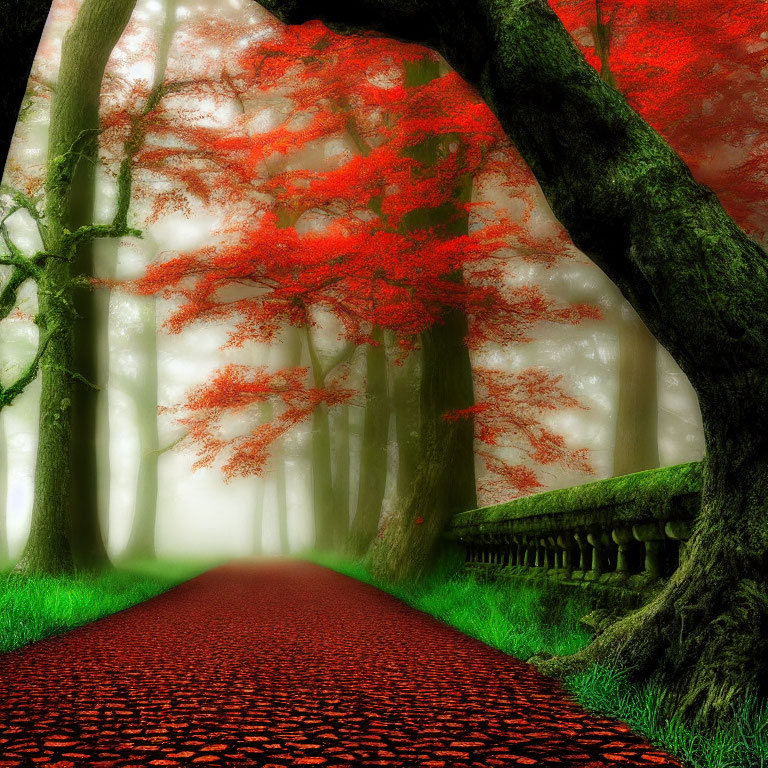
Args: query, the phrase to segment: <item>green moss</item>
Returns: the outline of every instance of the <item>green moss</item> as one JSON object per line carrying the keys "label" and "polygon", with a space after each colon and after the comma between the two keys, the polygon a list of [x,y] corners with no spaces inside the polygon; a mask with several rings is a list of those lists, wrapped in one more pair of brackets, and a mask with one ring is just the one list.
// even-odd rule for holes
{"label": "green moss", "polygon": [[701,492],[702,467],[698,461],[593,482],[569,488],[534,494],[497,505],[464,512],[455,516],[451,528],[456,529],[533,517],[563,514],[578,514],[588,510],[610,509],[624,512],[622,517],[647,510],[652,507],[662,511],[680,497],[693,497]]}

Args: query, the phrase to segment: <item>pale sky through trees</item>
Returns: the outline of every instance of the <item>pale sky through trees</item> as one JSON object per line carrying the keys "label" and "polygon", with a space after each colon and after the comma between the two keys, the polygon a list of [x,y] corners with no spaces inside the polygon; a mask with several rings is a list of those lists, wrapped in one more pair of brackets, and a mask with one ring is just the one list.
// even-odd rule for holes
{"label": "pale sky through trees", "polygon": [[[474,356],[473,363],[487,362],[511,371],[538,365],[564,377],[565,389],[579,399],[586,409],[555,412],[547,420],[554,430],[567,436],[572,447],[588,447],[596,478],[611,475],[617,383],[617,339],[614,318],[621,305],[617,290],[600,271],[579,254],[551,268],[516,262],[509,281],[543,285],[546,293],[562,299],[595,302],[603,308],[606,320],[587,320],[576,326],[539,324],[534,330],[535,341]],[[226,484],[218,467],[191,472],[195,451],[180,446],[161,455],[157,540],[160,555],[208,554],[251,555],[253,510],[259,478],[236,479]],[[109,549],[115,554],[126,544],[131,522],[139,451],[134,404],[121,385],[136,376],[137,363],[132,346],[138,320],[137,299],[114,291],[110,308],[110,441],[111,473]],[[252,344],[241,349],[220,349],[226,338],[226,326],[210,324],[191,327],[179,335],[159,334],[159,403],[170,408],[182,401],[186,392],[227,362],[260,363],[266,351]],[[2,414],[8,438],[9,476],[7,509],[9,542],[13,555],[18,553],[27,534],[31,508],[39,387],[36,383]],[[704,446],[696,397],[681,371],[665,352],[659,363],[659,450],[663,466],[701,458]],[[221,222],[220,213],[196,206],[190,218],[176,213],[147,228],[144,241],[125,241],[119,251],[118,278],[137,278],[150,256],[204,245]],[[310,469],[301,449],[308,443],[308,424],[294,431],[288,442],[288,489],[291,547],[297,550],[310,544]],[[180,26],[170,54],[169,76],[180,70],[180,58],[193,56],[185,30],[200,14],[215,13],[244,21],[258,18],[265,11],[249,0],[180,3],[177,14]],[[0,326],[3,378],[10,378],[14,361],[32,353],[36,330],[31,321],[37,303],[28,285],[19,315],[4,320]],[[41,165],[45,156],[46,110],[36,110],[19,128],[11,156],[23,166]],[[61,35],[75,6],[56,0],[36,70],[41,80],[53,82]],[[109,68],[122,78],[152,80],[152,38],[138,37]],[[152,36],[163,19],[164,5],[157,0],[139,0],[133,22]],[[278,549],[274,517],[274,489],[266,473],[264,547],[267,552]],[[541,477],[547,488],[563,487],[590,479],[577,472],[559,471],[555,466],[542,468]],[[171,445],[182,432],[170,413],[160,415],[161,446]],[[102,176],[99,214],[108,218],[114,198],[113,182]],[[541,197],[535,225],[543,230],[553,227],[551,213]],[[269,113],[249,104],[258,114],[251,127],[256,132],[268,129]],[[227,120],[228,113],[205,114],[212,104],[201,101],[198,112],[200,120]],[[16,216],[16,231],[31,242],[35,236],[31,224]],[[222,46],[215,57],[223,65],[238,52]],[[352,424],[359,431],[362,421],[362,407],[352,407]],[[326,343],[329,351],[335,343],[336,329],[328,329]],[[159,300],[159,318],[168,316],[168,303]],[[394,488],[390,472],[387,498],[391,504]],[[498,202],[504,193],[496,189],[491,196]],[[356,481],[351,482],[353,510]],[[142,218],[134,209],[134,221]]]}

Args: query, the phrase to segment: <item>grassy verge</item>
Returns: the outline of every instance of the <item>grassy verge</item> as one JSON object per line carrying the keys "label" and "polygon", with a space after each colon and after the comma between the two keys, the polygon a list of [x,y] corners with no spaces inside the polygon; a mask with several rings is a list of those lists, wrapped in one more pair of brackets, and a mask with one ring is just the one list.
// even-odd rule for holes
{"label": "grassy verge", "polygon": [[[492,646],[523,660],[542,652],[557,655],[573,653],[586,645],[591,636],[578,622],[579,617],[590,611],[588,606],[563,597],[556,591],[534,587],[502,588],[495,583],[483,584],[467,578],[454,578],[440,573],[420,585],[394,588],[377,583],[362,564],[333,556],[312,554],[308,559],[387,591],[415,608],[423,611]],[[768,768],[768,707],[752,699],[716,731],[705,733],[695,727],[686,727],[678,719],[662,717],[660,703],[664,690],[652,681],[642,685],[630,684],[623,672],[597,665],[587,672],[567,679],[566,685],[586,708],[597,713],[614,717],[626,723],[634,730],[683,760],[687,768]]]}
{"label": "grassy verge", "polygon": [[75,575],[66,577],[28,576],[8,572],[0,573],[0,653],[13,650],[47,637],[65,632],[73,628],[134,605],[163,592],[211,567],[211,563],[178,561],[137,563],[99,575]]}

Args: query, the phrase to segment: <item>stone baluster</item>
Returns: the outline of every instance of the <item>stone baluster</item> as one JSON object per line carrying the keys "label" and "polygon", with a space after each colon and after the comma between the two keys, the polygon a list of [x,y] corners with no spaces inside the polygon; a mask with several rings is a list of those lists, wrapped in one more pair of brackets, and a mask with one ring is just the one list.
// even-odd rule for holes
{"label": "stone baluster", "polygon": [[633,535],[638,541],[643,543],[645,551],[644,570],[644,576],[651,581],[662,578],[664,569],[663,554],[665,534],[661,523],[655,521],[649,523],[637,524],[633,526]]}
{"label": "stone baluster", "polygon": [[607,563],[607,549],[603,534],[599,529],[593,529],[587,534],[587,539],[592,548],[592,557],[591,568],[586,577],[591,580],[596,580],[606,571]]}
{"label": "stone baluster", "polygon": [[614,543],[618,545],[618,549],[615,572],[618,576],[623,578],[628,576],[631,572],[631,548],[635,541],[631,527],[617,527],[612,530],[611,536]]}
{"label": "stone baluster", "polygon": [[576,558],[577,545],[573,534],[562,534],[557,537],[557,543],[561,551],[561,566],[565,575],[569,576],[578,565]]}
{"label": "stone baluster", "polygon": [[579,550],[577,569],[583,577],[590,569],[592,560],[591,545],[588,540],[588,535],[584,532],[578,532],[573,535]]}

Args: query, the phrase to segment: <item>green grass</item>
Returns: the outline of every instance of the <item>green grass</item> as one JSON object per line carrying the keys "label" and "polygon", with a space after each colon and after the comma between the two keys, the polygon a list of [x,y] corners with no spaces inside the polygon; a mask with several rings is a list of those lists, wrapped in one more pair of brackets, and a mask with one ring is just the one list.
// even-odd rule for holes
{"label": "green grass", "polygon": [[682,759],[689,768],[766,768],[768,764],[768,705],[752,697],[714,732],[705,733],[695,727],[686,727],[677,718],[668,719],[661,716],[662,687],[653,681],[640,686],[629,682],[625,672],[599,665],[582,674],[573,676],[566,681],[567,686],[590,711],[618,718],[635,730]]}
{"label": "green grass", "polygon": [[66,577],[28,576],[10,572],[0,573],[0,652],[12,651],[46,637],[63,633],[73,628],[134,605],[163,592],[211,567],[211,563],[196,561],[136,563],[99,575],[75,575]]}
{"label": "green grass", "polygon": [[[362,564],[333,556],[313,554],[307,559],[378,587],[417,608],[498,649],[524,660],[538,653],[561,655],[573,653],[586,645],[592,637],[577,621],[591,609],[587,605],[565,598],[556,590],[533,587],[502,587],[494,583],[483,584],[467,578],[438,573],[421,585],[393,588],[377,583]],[[682,759],[688,768],[768,768],[768,706],[752,698],[715,732],[705,732],[695,727],[687,727],[677,718],[667,719],[661,715],[662,688],[653,682],[642,685],[631,684],[623,672],[596,665],[588,672],[568,678],[566,685],[589,711],[618,718],[652,742]]]}

